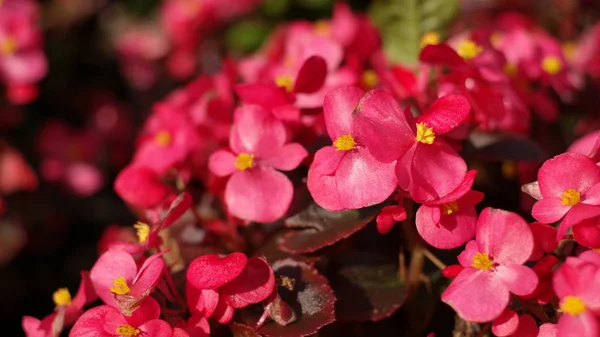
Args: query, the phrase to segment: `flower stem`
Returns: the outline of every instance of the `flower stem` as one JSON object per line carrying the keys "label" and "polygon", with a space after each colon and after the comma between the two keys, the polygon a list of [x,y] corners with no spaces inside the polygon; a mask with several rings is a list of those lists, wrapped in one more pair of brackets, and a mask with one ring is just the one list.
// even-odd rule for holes
{"label": "flower stem", "polygon": [[428,260],[432,262],[435,266],[441,270],[445,269],[447,266],[438,258],[426,248],[422,248],[423,252],[423,253]]}

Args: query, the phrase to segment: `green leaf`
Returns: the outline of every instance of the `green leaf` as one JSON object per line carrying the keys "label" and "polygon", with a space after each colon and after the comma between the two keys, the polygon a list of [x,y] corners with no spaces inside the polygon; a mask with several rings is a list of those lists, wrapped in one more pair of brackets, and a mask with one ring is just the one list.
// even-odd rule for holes
{"label": "green leaf", "polygon": [[420,49],[420,39],[427,32],[436,32],[442,35],[458,11],[459,7],[458,0],[375,0],[370,9],[371,19],[380,30],[383,42],[383,46],[391,62],[413,65],[417,62]]}

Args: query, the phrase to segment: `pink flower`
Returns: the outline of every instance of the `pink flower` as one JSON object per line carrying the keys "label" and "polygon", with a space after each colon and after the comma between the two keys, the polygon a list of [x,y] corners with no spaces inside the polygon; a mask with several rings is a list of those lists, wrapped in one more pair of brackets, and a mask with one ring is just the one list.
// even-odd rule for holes
{"label": "pink flower", "polygon": [[586,219],[600,215],[600,168],[590,158],[583,155],[571,153],[564,153],[545,162],[538,172],[538,186],[542,198],[533,205],[532,216],[541,223],[552,223],[560,220],[565,217],[558,228],[557,240],[561,239],[570,227]]}
{"label": "pink flower", "polygon": [[595,217],[593,218],[584,220],[577,224],[572,227],[573,235],[577,243],[585,247],[591,248],[595,249],[600,248],[600,217]]}
{"label": "pink flower", "polygon": [[35,174],[24,158],[21,153],[0,141],[0,195],[7,195],[22,190],[33,190],[37,188],[38,181]]}
{"label": "pink flower", "polygon": [[212,154],[209,159],[209,168],[216,176],[227,176],[231,175],[225,188],[225,203],[229,213],[241,219],[260,222],[269,222],[274,221],[284,215],[291,203],[293,192],[293,185],[285,175],[275,169],[287,171],[295,169],[307,155],[306,151],[299,143],[287,143],[287,135],[284,125],[263,108],[256,105],[246,105],[235,110],[234,123],[230,136],[230,146],[232,151],[220,150]]}
{"label": "pink flower", "polygon": [[59,288],[53,295],[53,300],[56,306],[56,311],[45,317],[42,321],[30,316],[25,316],[22,321],[22,325],[27,337],[51,337],[59,334],[64,328],[73,324],[81,314],[84,306],[93,302],[97,299],[96,293],[91,283],[89,273],[87,272],[81,272],[81,282],[78,290],[74,298],[71,298],[71,294],[67,288]]}
{"label": "pink flower", "polygon": [[201,256],[192,261],[187,271],[186,277],[187,281],[186,290],[188,306],[194,315],[200,315],[206,318],[212,317],[220,323],[225,324],[231,321],[235,309],[258,303],[268,298],[274,292],[275,280],[274,273],[269,265],[264,259],[255,257],[249,259],[242,253],[236,252],[224,257],[220,257],[216,255],[207,255]]}
{"label": "pink flower", "polygon": [[461,95],[450,95],[440,98],[431,105],[429,109],[415,120],[409,110],[403,111],[392,95],[382,90],[375,89],[367,94],[360,102],[354,114],[353,134],[358,137],[376,160],[383,163],[390,163],[397,160],[396,173],[400,187],[408,192],[416,202],[425,202],[437,199],[452,192],[462,182],[466,172],[466,163],[440,136],[458,127],[468,116],[470,109],[467,99]]}
{"label": "pink flower", "polygon": [[15,2],[4,4],[0,9],[0,73],[5,83],[10,85],[33,84],[41,80],[47,74],[47,61],[42,48],[41,32],[37,26],[38,10],[37,4],[33,1],[22,1],[22,5]]}
{"label": "pink flower", "polygon": [[471,171],[467,172],[462,183],[455,190],[444,196],[436,200],[429,201],[420,206],[416,213],[416,226],[419,233],[424,240],[431,245],[437,248],[444,249],[449,249],[459,247],[475,236],[477,215],[474,205],[480,202],[483,198],[483,193],[470,190],[475,178],[476,171]]}
{"label": "pink flower", "polygon": [[337,211],[345,209],[355,209],[381,203],[389,197],[397,186],[397,182],[394,171],[395,163],[394,159],[387,162],[381,162],[373,156],[370,144],[379,142],[386,143],[388,140],[383,133],[362,136],[356,133],[356,126],[360,121],[356,119],[358,109],[364,109],[365,101],[376,95],[376,90],[366,94],[358,87],[343,87],[334,90],[327,94],[324,103],[324,113],[327,132],[333,142],[333,146],[327,146],[317,151],[308,173],[307,186],[316,203],[320,206],[330,211]]}
{"label": "pink flower", "polygon": [[540,259],[532,268],[538,277],[539,282],[535,290],[531,294],[520,297],[528,300],[531,299],[535,299],[538,304],[548,304],[554,297],[554,292],[552,286],[553,269],[558,263],[558,259],[552,255],[547,255]]}
{"label": "pink flower", "polygon": [[114,185],[115,192],[128,203],[137,206],[147,208],[154,208],[160,205],[167,197],[170,193],[170,189],[160,180],[160,175],[150,168],[130,165],[124,168],[119,174],[115,180]]}
{"label": "pink flower", "polygon": [[600,332],[599,324],[600,300],[600,285],[597,281],[600,276],[600,254],[594,251],[586,251],[578,257],[568,257],[565,263],[554,273],[553,284],[556,294],[560,300],[560,307],[563,313],[560,317],[558,323],[558,337],[576,336],[587,337],[599,336]]}
{"label": "pink flower", "polygon": [[165,321],[158,319],[160,315],[160,306],[153,298],[147,297],[142,302],[139,307],[129,316],[124,315],[117,309],[108,305],[102,305],[91,309],[84,313],[77,321],[70,332],[69,337],[133,337],[137,336],[162,337],[172,337],[172,331],[171,326]]}
{"label": "pink flower", "polygon": [[518,295],[527,295],[534,291],[538,283],[538,277],[530,268],[521,265],[530,257],[534,243],[532,234],[527,223],[515,213],[490,208],[486,208],[482,212],[477,222],[477,228],[476,239],[467,243],[465,250],[457,257],[463,268],[442,295],[442,301],[451,306],[458,314],[463,319],[474,322],[483,322],[490,321],[498,317],[508,305],[511,293]]}
{"label": "pink flower", "polygon": [[150,168],[160,173],[164,173],[169,168],[183,162],[199,143],[200,139],[196,128],[188,116],[182,111],[166,104],[158,104],[154,106],[153,114],[146,122],[145,130],[140,139],[133,160],[133,164]]}
{"label": "pink flower", "polygon": [[115,307],[120,308],[126,312],[130,305],[134,306],[142,299],[148,296],[160,278],[164,267],[164,262],[160,254],[155,254],[147,258],[139,269],[133,257],[128,253],[124,251],[115,249],[111,249],[100,256],[92,268],[90,274],[91,280],[98,295],[106,304]]}

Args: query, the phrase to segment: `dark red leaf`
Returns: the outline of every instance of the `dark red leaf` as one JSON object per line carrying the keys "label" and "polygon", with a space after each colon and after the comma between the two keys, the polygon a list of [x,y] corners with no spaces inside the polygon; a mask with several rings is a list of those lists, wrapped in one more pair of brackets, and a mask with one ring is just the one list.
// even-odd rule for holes
{"label": "dark red leaf", "polygon": [[309,94],[318,91],[323,85],[325,81],[327,73],[327,63],[321,56],[312,56],[305,61],[300,69],[296,78],[294,89],[293,91],[299,93],[305,93]]}
{"label": "dark red leaf", "polygon": [[284,251],[296,254],[313,252],[324,247],[329,246],[349,236],[363,228],[376,217],[372,210],[364,211],[369,214],[362,214],[358,211],[329,212],[313,204],[303,211],[285,220],[286,227],[295,228],[287,232],[282,238],[280,242],[280,248]]}
{"label": "dark red leaf", "polygon": [[333,263],[336,271],[331,279],[333,288],[338,299],[336,303],[336,316],[338,320],[355,321],[377,321],[391,316],[405,302],[407,295],[406,288],[403,282],[398,278],[397,265],[386,257],[364,252],[353,252],[336,257]]}
{"label": "dark red leaf", "polygon": [[[327,279],[316,271],[318,270],[307,264],[290,259],[280,260],[272,264],[276,277],[280,277],[284,276],[294,280],[294,286],[291,290],[286,287],[278,287],[278,294],[280,299],[289,305],[294,312],[297,319],[285,326],[276,323],[275,321],[269,320],[256,331],[262,335],[269,336],[302,337],[314,334],[322,327],[335,321],[335,314],[334,309],[336,300],[333,291],[329,285]],[[254,326],[256,321],[255,317],[251,325]]]}
{"label": "dark red leaf", "polygon": [[233,337],[260,337],[260,336],[253,328],[243,324],[233,323],[229,326]]}

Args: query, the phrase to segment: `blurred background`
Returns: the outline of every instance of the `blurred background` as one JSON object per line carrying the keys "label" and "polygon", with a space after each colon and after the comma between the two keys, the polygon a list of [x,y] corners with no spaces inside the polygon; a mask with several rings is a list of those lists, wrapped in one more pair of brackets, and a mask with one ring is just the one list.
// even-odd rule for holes
{"label": "blurred background", "polygon": [[[45,54],[48,70],[36,80],[23,85],[19,82],[4,82],[5,94],[0,103],[0,316],[2,322],[0,336],[23,336],[20,324],[23,314],[41,318],[53,311],[52,293],[59,287],[78,288],[80,270],[89,270],[96,258],[101,235],[109,226],[130,225],[137,220],[113,191],[112,184],[116,175],[131,160],[135,139],[153,104],[202,73],[214,73],[220,69],[222,56],[244,55],[256,50],[279,23],[295,19],[315,20],[331,16],[334,0],[264,0],[256,7],[225,15],[216,22],[208,25],[190,41],[178,41],[168,26],[167,0],[53,0],[32,2],[35,13],[29,14],[40,34],[37,48]],[[553,1],[549,0],[451,0],[436,14],[450,26],[463,27],[487,19],[504,10],[513,10],[532,15],[561,40],[574,40],[585,27],[597,22],[600,12],[600,2],[596,0]],[[519,182],[507,179],[503,189],[495,189],[485,201],[497,207],[518,208]],[[348,1],[355,11],[372,11],[383,28],[382,34],[388,36],[403,27],[395,24],[395,17],[383,17],[370,0]],[[573,136],[562,132],[563,137],[551,146],[562,149]],[[502,163],[488,167],[488,175],[501,175]],[[566,118],[559,123],[566,129],[573,126],[574,120]],[[14,171],[31,173],[14,177]],[[378,6],[396,1],[376,1]],[[6,44],[0,44],[0,49],[11,48]],[[396,48],[404,48],[401,40]]]}

